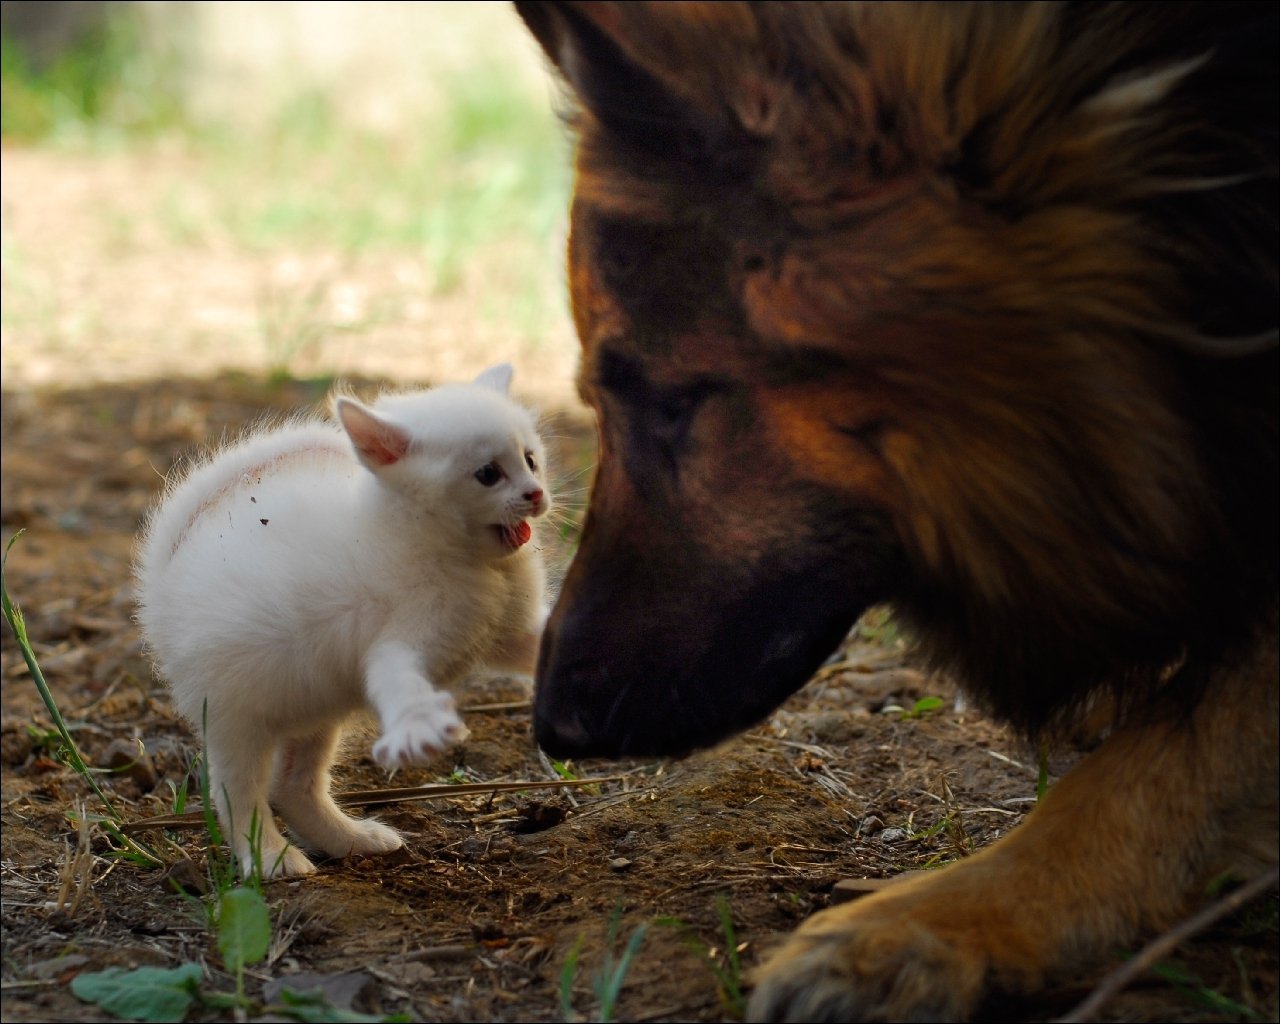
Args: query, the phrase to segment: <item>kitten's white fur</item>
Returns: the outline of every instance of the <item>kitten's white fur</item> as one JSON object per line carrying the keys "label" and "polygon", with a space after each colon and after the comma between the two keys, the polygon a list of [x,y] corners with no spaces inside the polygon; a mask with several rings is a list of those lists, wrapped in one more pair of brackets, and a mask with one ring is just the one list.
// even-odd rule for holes
{"label": "kitten's white fur", "polygon": [[221,824],[246,875],[255,863],[250,831],[256,828],[263,874],[273,877],[313,872],[312,862],[279,834],[267,800],[303,842],[334,856],[396,850],[402,838],[384,823],[347,817],[329,795],[329,769],[344,719],[367,704],[382,724],[373,755],[387,769],[429,758],[467,734],[446,688],[477,666],[531,675],[547,607],[544,568],[525,521],[548,511],[543,448],[533,416],[508,398],[512,369],[503,363],[469,383],[380,397],[370,408],[343,396],[333,400],[337,423],[312,418],[255,434],[208,456],[169,487],[145,526],[135,570],[143,635],[181,713],[205,736],[211,787]]}

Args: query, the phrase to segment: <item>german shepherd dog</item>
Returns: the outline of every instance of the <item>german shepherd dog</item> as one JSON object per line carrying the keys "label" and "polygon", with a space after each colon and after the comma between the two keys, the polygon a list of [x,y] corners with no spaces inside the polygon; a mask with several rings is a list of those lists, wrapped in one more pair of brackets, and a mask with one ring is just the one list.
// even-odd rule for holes
{"label": "german shepherd dog", "polygon": [[558,755],[683,754],[757,722],[808,679],[871,602],[890,602],[933,664],[954,674],[996,714],[1035,736],[1109,706],[1110,734],[1010,835],[974,857],[810,919],[763,969],[750,1010],[753,1020],[961,1019],[990,992],[1034,990],[1047,974],[1173,921],[1221,868],[1255,869],[1277,861],[1277,96],[1277,19],[1274,5],[1120,4],[526,3],[518,10],[570,88],[578,141],[569,256],[571,299],[582,346],[580,392],[599,415],[601,457],[580,550],[543,638],[534,708],[537,741]]}

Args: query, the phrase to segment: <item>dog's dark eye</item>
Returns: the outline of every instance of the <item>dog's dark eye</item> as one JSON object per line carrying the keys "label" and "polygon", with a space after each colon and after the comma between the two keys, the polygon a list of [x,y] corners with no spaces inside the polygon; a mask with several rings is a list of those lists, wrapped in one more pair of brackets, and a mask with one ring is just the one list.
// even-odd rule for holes
{"label": "dog's dark eye", "polygon": [[678,479],[682,460],[690,455],[693,426],[699,412],[708,400],[729,390],[724,381],[710,376],[696,377],[683,383],[659,386],[649,380],[635,359],[606,351],[601,355],[598,378],[601,388],[618,406],[617,417],[623,424],[630,439],[623,445],[634,465],[630,473],[638,480],[652,478],[655,471],[665,476]]}
{"label": "dog's dark eye", "polygon": [[476,470],[474,475],[476,480],[484,487],[491,487],[495,485],[502,479],[504,475],[501,469],[496,462],[491,462],[483,466]]}
{"label": "dog's dark eye", "polygon": [[537,460],[532,451],[526,451],[524,456],[526,464],[531,472],[537,473],[538,469],[538,465]]}

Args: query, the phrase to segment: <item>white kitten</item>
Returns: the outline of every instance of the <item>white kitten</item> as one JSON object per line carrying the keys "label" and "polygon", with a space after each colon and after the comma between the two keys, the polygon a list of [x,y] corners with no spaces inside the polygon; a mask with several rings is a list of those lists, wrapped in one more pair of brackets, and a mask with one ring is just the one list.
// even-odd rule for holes
{"label": "white kitten", "polygon": [[169,488],[146,524],[136,568],[140,625],[159,669],[170,683],[176,706],[206,739],[211,788],[223,827],[246,874],[254,863],[250,831],[256,827],[263,873],[298,876],[315,870],[309,858],[284,840],[272,819],[267,798],[302,841],[333,856],[390,851],[402,845],[399,835],[387,825],[344,815],[329,795],[329,769],[344,718],[367,704],[378,714],[382,730],[372,754],[387,769],[428,759],[467,733],[445,688],[479,666],[531,675],[546,611],[545,573],[527,521],[548,511],[543,448],[532,415],[508,399],[512,369],[503,363],[469,383],[382,397],[369,408],[345,396],[332,402],[340,425],[314,418],[256,434],[209,456]]}

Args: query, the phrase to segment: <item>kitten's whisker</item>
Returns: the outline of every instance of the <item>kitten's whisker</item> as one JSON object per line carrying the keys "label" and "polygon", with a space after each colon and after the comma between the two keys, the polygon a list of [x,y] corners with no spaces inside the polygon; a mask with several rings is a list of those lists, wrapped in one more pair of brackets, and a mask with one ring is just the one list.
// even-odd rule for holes
{"label": "kitten's whisker", "polygon": [[571,482],[595,471],[596,467],[593,463],[581,467],[577,470],[569,473],[564,474],[561,478],[564,482]]}

